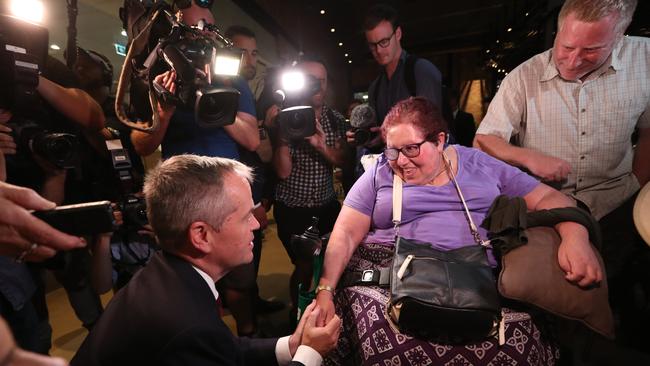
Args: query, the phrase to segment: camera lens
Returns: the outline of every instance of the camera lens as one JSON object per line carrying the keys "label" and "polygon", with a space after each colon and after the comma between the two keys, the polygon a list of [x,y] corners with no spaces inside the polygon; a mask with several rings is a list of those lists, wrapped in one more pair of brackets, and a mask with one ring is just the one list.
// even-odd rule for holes
{"label": "camera lens", "polygon": [[67,133],[42,133],[34,136],[32,142],[31,141],[32,150],[58,167],[63,168],[70,168],[74,166],[74,158],[76,151],[77,141],[75,136]]}

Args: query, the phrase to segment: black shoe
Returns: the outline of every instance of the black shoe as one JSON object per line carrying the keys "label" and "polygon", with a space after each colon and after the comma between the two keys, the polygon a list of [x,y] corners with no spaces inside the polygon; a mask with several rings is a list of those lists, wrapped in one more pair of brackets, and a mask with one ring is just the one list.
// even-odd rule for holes
{"label": "black shoe", "polygon": [[266,314],[276,312],[281,310],[285,308],[285,304],[282,302],[274,300],[266,300],[258,297],[255,303],[255,309],[258,314]]}

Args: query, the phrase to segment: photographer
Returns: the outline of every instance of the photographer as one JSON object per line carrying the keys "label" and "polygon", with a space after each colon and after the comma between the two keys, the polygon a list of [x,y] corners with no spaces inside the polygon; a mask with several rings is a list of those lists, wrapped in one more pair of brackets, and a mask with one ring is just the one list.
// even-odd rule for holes
{"label": "photographer", "polygon": [[[207,129],[199,127],[195,122],[194,111],[173,106],[161,102],[157,107],[157,112],[160,119],[160,126],[158,130],[148,133],[134,130],[131,135],[132,142],[139,155],[144,156],[151,155],[160,145],[162,149],[162,157],[166,159],[172,156],[185,153],[192,153],[200,155],[223,157],[238,159],[239,155],[237,144],[253,152],[259,145],[259,137],[253,97],[249,87],[243,79],[236,77],[226,79],[215,77],[212,81],[213,86],[231,86],[240,92],[238,111],[234,123],[218,128]],[[203,7],[194,2],[189,2],[189,6],[178,11],[177,18],[187,25],[194,26],[202,20],[209,24],[214,24],[214,18],[209,8]],[[155,82],[161,85],[173,95],[176,91],[176,75],[174,71],[169,71],[155,77]]]}
{"label": "photographer", "polygon": [[[343,116],[324,104],[327,87],[327,72],[325,66],[320,61],[303,61],[296,67],[319,81],[320,87],[309,99],[310,106],[314,109],[316,133],[299,141],[286,141],[284,136],[276,131],[273,164],[279,179],[276,189],[276,201],[274,207],[274,215],[278,230],[278,235],[295,267],[290,280],[290,287],[292,303],[291,319],[294,319],[297,303],[298,283],[310,284],[312,271],[312,258],[298,258],[290,246],[292,234],[300,235],[311,223],[311,219],[315,216],[319,218],[319,229],[322,235],[331,231],[340,209],[334,189],[333,180],[333,166],[341,166],[344,159],[344,151],[345,121]],[[279,112],[279,107],[273,106],[266,112],[270,119],[275,119]],[[277,125],[277,120],[272,123]]]}

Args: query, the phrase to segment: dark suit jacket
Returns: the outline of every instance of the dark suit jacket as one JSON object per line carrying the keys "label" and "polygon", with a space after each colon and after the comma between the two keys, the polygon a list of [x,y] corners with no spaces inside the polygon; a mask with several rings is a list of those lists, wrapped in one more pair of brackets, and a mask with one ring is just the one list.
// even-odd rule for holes
{"label": "dark suit jacket", "polygon": [[160,252],[122,289],[113,297],[106,310],[83,343],[71,363],[72,366],[177,365],[276,365],[275,346],[277,339],[251,339],[234,337],[219,316],[214,296],[202,277],[195,271],[189,263],[173,255]]}
{"label": "dark suit jacket", "polygon": [[476,128],[474,118],[472,114],[459,110],[456,115],[456,118],[454,118],[451,128],[451,132],[455,138],[456,142],[457,143],[464,146],[472,147],[472,143],[475,136]]}

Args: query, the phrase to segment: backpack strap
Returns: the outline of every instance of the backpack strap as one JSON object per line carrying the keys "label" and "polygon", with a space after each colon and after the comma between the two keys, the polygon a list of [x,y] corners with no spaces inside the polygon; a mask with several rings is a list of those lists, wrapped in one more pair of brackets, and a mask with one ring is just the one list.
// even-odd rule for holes
{"label": "backpack strap", "polygon": [[417,96],[417,82],[415,74],[415,64],[419,58],[414,55],[408,54],[406,58],[405,64],[404,75],[407,88],[411,96]]}

